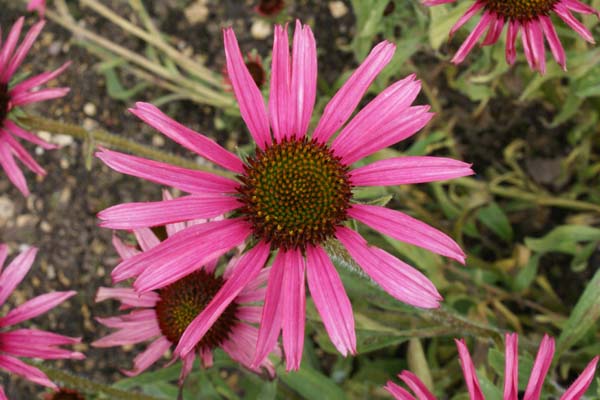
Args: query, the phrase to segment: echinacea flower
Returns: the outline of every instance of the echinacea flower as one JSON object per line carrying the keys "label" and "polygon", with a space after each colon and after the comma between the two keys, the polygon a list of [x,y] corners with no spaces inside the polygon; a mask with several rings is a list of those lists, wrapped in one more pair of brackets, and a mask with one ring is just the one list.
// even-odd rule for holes
{"label": "echinacea flower", "polygon": [[[134,369],[122,371],[129,376],[134,376],[142,372],[158,361],[166,352],[176,346],[187,327],[208,305],[217,292],[231,277],[232,269],[237,261],[234,257],[222,276],[216,274],[217,262],[210,263],[200,270],[191,273],[160,289],[139,295],[131,288],[99,288],[96,298],[97,302],[112,298],[122,302],[122,309],[133,310],[127,314],[106,318],[96,318],[99,323],[118,330],[96,341],[92,345],[96,347],[108,347],[150,342],[147,348],[134,359]],[[190,372],[197,354],[205,368],[213,364],[213,349],[222,348],[231,358],[248,368],[260,373],[264,368],[269,375],[274,376],[273,364],[267,359],[257,367],[252,367],[253,355],[258,335],[258,329],[250,324],[259,323],[262,307],[256,304],[264,300],[267,271],[257,277],[230,302],[192,352],[183,357],[183,365],[180,376],[180,385]],[[149,228],[135,229],[135,234],[142,251],[127,245],[115,236],[112,242],[120,256],[125,260],[148,251],[161,242]],[[167,235],[172,235],[185,228],[187,224],[166,225]],[[209,236],[203,240],[212,240]]]}
{"label": "echinacea flower", "polygon": [[46,0],[30,0],[27,7],[27,10],[31,12],[32,11],[36,10],[41,18],[43,18],[45,13],[46,7]]}
{"label": "echinacea flower", "polygon": [[[508,25],[506,37],[506,59],[508,64],[512,65],[516,59],[516,41],[520,30],[521,34],[523,48],[530,68],[544,74],[546,67],[544,39],[546,40],[557,63],[566,71],[566,55],[550,16],[553,12],[583,38],[590,43],[594,43],[593,37],[589,30],[578,20],[572,15],[572,11],[583,14],[596,14],[600,19],[600,12],[578,0],[475,0],[473,4],[451,29],[451,36],[470,19],[483,9],[482,17],[452,59],[455,64],[462,62],[482,36],[486,33],[481,45],[491,45],[497,42],[501,35],[505,25]],[[431,6],[454,2],[457,0],[425,0],[423,4]]]}
{"label": "echinacea flower", "polygon": [[[227,215],[224,219],[190,227],[172,236],[149,251],[124,261],[113,270],[112,277],[116,282],[135,277],[134,290],[143,293],[168,285],[242,243],[248,243],[248,249],[227,281],[208,306],[189,326],[183,334],[176,349],[176,354],[185,355],[193,349],[232,300],[263,268],[272,250],[276,252],[269,276],[254,365],[261,363],[282,333],[287,369],[299,369],[304,339],[306,282],[332,342],[343,355],[357,352],[351,305],[338,274],[324,247],[327,241],[337,239],[368,275],[396,299],[418,307],[437,308],[442,299],[435,287],[422,273],[381,249],[369,246],[359,233],[344,224],[353,219],[394,238],[464,262],[464,253],[449,236],[405,214],[382,206],[359,204],[353,200],[353,188],[367,186],[383,186],[443,180],[473,174],[470,165],[456,160],[436,157],[407,157],[391,158],[354,168],[356,162],[416,133],[432,118],[428,106],[410,106],[420,91],[420,82],[412,75],[395,83],[381,93],[343,127],[371,83],[392,58],[396,47],[385,41],[377,45],[330,101],[310,138],[306,135],[316,97],[316,46],[311,29],[297,22],[290,59],[287,30],[280,25],[275,28],[268,113],[260,92],[246,68],[233,29],[224,29],[225,50],[228,71],[242,116],[257,146],[256,152],[244,161],[208,138],[177,123],[150,104],[138,102],[132,113],[180,144],[237,175],[234,179],[105,150],[96,155],[116,171],[174,187],[193,194],[170,201],[116,205],[99,213],[102,226],[118,229],[131,229],[193,219]],[[332,135],[342,127],[341,132],[330,142]]]}
{"label": "echinacea flower", "polygon": [[11,118],[10,112],[17,107],[50,99],[62,97],[68,93],[69,88],[55,88],[37,89],[42,85],[55,78],[69,66],[69,61],[53,72],[46,72],[26,79],[18,83],[11,81],[46,22],[40,20],[28,31],[20,45],[16,47],[25,18],[21,17],[12,27],[0,51],[0,165],[5,171],[9,179],[26,197],[29,193],[25,178],[21,170],[15,161],[15,157],[23,163],[29,169],[39,175],[45,175],[45,170],[39,165],[16,139],[17,137],[37,145],[45,149],[55,149],[55,146],[44,141],[17,125]]}
{"label": "echinacea flower", "polygon": [[[550,367],[554,353],[554,339],[545,335],[540,345],[523,398],[523,400],[539,400],[541,395],[544,381]],[[505,335],[505,371],[503,400],[518,400],[518,337],[515,333]],[[435,400],[436,398],[420,380],[416,375],[409,371],[404,371],[398,376],[412,391],[416,397],[412,396],[406,389],[390,381],[386,384],[385,389],[389,392],[398,400]],[[485,400],[475,369],[464,340],[455,340],[458,348],[459,358],[469,395],[470,400]],[[596,367],[600,357],[596,356],[567,390],[561,395],[560,400],[578,400],[582,397],[593,380]]]}
{"label": "echinacea flower", "polygon": [[[86,358],[82,353],[60,348],[61,345],[72,345],[80,342],[80,338],[73,338],[46,331],[34,329],[21,329],[7,330],[7,328],[36,317],[50,310],[74,295],[76,291],[68,291],[64,292],[54,292],[41,295],[27,301],[8,312],[5,316],[0,317],[0,368],[9,372],[23,377],[35,383],[53,388],[57,388],[42,371],[22,361],[16,357],[23,357],[43,359],[81,359]],[[37,252],[37,248],[29,248],[18,255],[2,272],[0,276],[0,306],[4,305],[7,299],[30,269]],[[2,267],[8,255],[8,247],[0,243],[0,267]],[[0,385],[0,400],[7,399]]]}

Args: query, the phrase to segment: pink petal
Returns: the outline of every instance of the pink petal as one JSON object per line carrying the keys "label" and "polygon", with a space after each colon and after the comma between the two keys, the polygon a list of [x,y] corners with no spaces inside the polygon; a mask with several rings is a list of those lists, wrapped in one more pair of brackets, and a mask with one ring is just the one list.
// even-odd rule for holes
{"label": "pink petal", "polygon": [[428,112],[431,106],[415,106],[410,107],[395,115],[393,119],[383,126],[377,131],[370,131],[366,134],[362,135],[352,142],[352,146],[346,150],[342,156],[342,162],[347,165],[351,164],[365,157],[399,142],[411,136],[420,130],[430,121],[434,114]]}
{"label": "pink petal", "polygon": [[237,324],[232,330],[231,338],[222,343],[221,348],[234,360],[246,367],[257,372],[262,372],[262,369],[265,369],[269,376],[274,377],[274,367],[269,359],[265,359],[265,361],[257,367],[252,367],[251,363],[253,359],[254,352],[257,341],[258,331],[255,327],[244,324]]}
{"label": "pink petal", "polygon": [[3,137],[6,133],[0,130],[0,165],[4,170],[9,179],[21,192],[24,196],[28,196],[29,192],[25,178],[21,170],[16,163],[13,157],[10,146]]}
{"label": "pink petal", "polygon": [[600,356],[595,356],[576,380],[561,397],[560,400],[579,400],[585,393],[592,382],[594,378],[595,370],[598,362],[600,358]]}
{"label": "pink petal", "polygon": [[352,206],[348,211],[348,215],[367,225],[373,229],[400,241],[418,246],[426,249],[438,254],[452,258],[463,264],[465,261],[465,255],[458,244],[445,234],[434,228],[401,212],[378,206],[357,204]]}
{"label": "pink petal", "polygon": [[19,360],[19,359],[2,354],[0,354],[0,368],[23,377],[32,382],[55,389],[59,389],[56,385],[50,381],[46,375],[42,371]]}
{"label": "pink petal", "polygon": [[0,400],[10,400],[7,398],[2,386],[0,386]]}
{"label": "pink petal", "polygon": [[396,82],[388,87],[366,106],[356,115],[333,141],[331,147],[338,155],[345,156],[352,152],[352,150],[360,146],[355,145],[357,141],[363,142],[365,136],[371,137],[372,135],[379,134],[383,126],[384,126],[397,118],[398,114],[410,106],[420,91],[421,85],[419,81],[415,81],[415,74],[412,74],[404,79]]}
{"label": "pink petal", "polygon": [[29,270],[34,260],[37,253],[37,248],[32,247],[20,253],[5,269],[0,277],[0,305],[4,304],[4,303],[8,297],[22,280]]}
{"label": "pink petal", "polygon": [[600,18],[600,12],[592,7],[585,4],[578,0],[562,0],[562,4],[568,8],[576,12],[584,14],[593,14]]}
{"label": "pink petal", "polygon": [[[458,29],[459,29],[469,20],[482,8],[486,5],[482,0],[478,0],[460,17],[458,21],[454,24],[449,33],[450,37],[452,37]],[[440,2],[439,4],[444,4]]]}
{"label": "pink petal", "polygon": [[489,12],[484,12],[480,20],[476,26],[463,43],[457,52],[452,59],[452,63],[457,64],[461,63],[469,53],[486,30],[492,22]]}
{"label": "pink petal", "polygon": [[321,247],[309,246],[306,250],[307,278],[311,295],[329,336],[336,349],[345,357],[348,353],[356,355],[356,344],[355,327],[351,303],[345,291],[341,280],[329,257]]}
{"label": "pink petal", "polygon": [[48,311],[76,294],[78,292],[72,291],[65,292],[54,292],[41,295],[29,300],[17,307],[13,309],[5,316],[0,319],[0,326],[7,326],[14,325],[20,322],[25,321],[40,315]]}
{"label": "pink petal", "polygon": [[139,228],[134,230],[134,234],[139,245],[142,251],[147,251],[159,245],[161,241],[157,237],[151,229],[147,228]]}
{"label": "pink petal", "polygon": [[516,59],[516,41],[520,27],[520,23],[515,20],[510,20],[508,24],[505,54],[506,60],[509,65],[513,65]]}
{"label": "pink petal", "polygon": [[49,89],[43,89],[33,92],[22,92],[17,94],[11,99],[14,106],[22,106],[33,103],[40,102],[52,99],[63,97],[70,92],[70,88],[51,88]]}
{"label": "pink petal", "polygon": [[539,399],[544,381],[551,364],[554,353],[555,345],[554,339],[545,334],[538,351],[525,393],[523,400],[537,400]]}
{"label": "pink petal", "polygon": [[491,22],[486,36],[481,44],[483,46],[491,45],[497,42],[502,32],[504,25],[504,19],[502,16],[495,13],[490,13],[492,21]]}
{"label": "pink petal", "polygon": [[95,155],[110,167],[118,172],[134,176],[151,181],[156,183],[174,187],[186,192],[202,194],[210,192],[215,193],[235,193],[239,184],[233,180],[209,173],[174,166],[164,163],[124,154],[107,150],[102,150]]}
{"label": "pink petal", "polygon": [[461,161],[440,157],[408,157],[392,158],[378,161],[351,171],[351,181],[354,186],[388,186],[430,182],[446,180],[474,174],[470,165]]}
{"label": "pink petal", "polygon": [[40,17],[43,17],[46,7],[46,0],[31,0],[28,4],[27,9],[29,11],[37,10],[38,12]]}
{"label": "pink petal", "polygon": [[106,326],[120,329],[91,343],[93,347],[109,347],[126,345],[140,343],[162,335],[156,316],[155,310],[143,310],[143,312],[135,311],[130,314],[119,317],[107,318],[95,318],[98,322]]}
{"label": "pink petal", "polygon": [[419,400],[436,400],[435,396],[431,393],[425,385],[419,378],[419,377],[410,371],[404,370],[399,376],[406,384],[415,394]]}
{"label": "pink petal", "polygon": [[260,91],[246,67],[234,32],[232,28],[223,29],[226,61],[228,75],[231,81],[236,98],[238,101],[241,115],[258,147],[262,149],[271,144],[271,138],[269,128],[269,122],[262,95]]}
{"label": "pink petal", "polygon": [[505,353],[505,367],[504,400],[518,400],[518,335],[515,333],[510,334],[508,332],[505,336],[505,344],[506,348]]}
{"label": "pink petal", "polygon": [[438,308],[442,298],[433,284],[421,273],[390,254],[380,249],[368,246],[366,242],[357,232],[345,227],[339,227],[336,233],[336,237],[344,246],[352,257],[371,278],[376,282],[387,292],[398,300],[417,307],[428,308]]}
{"label": "pink petal", "polygon": [[587,41],[593,44],[595,42],[591,33],[583,24],[572,15],[567,7],[560,2],[559,2],[554,5],[554,10],[561,19],[583,38]]}
{"label": "pink petal", "polygon": [[[24,17],[20,17],[12,26],[10,31],[0,53],[0,77],[4,77],[6,71],[9,66],[9,60],[18,41],[22,28],[24,21]],[[10,77],[5,77],[4,79],[0,79],[0,82],[4,83],[8,83]]]}
{"label": "pink petal", "polygon": [[242,321],[250,323],[260,323],[262,312],[262,306],[244,306],[237,309],[236,318]]}
{"label": "pink petal", "polygon": [[316,45],[313,33],[308,25],[303,25],[297,20],[294,34],[293,47],[291,87],[291,107],[294,113],[294,117],[292,131],[297,137],[304,137],[308,128],[315,103],[317,78],[317,60]]}
{"label": "pink petal", "polygon": [[78,338],[72,338],[50,332],[28,329],[21,329],[12,331],[0,333],[0,351],[14,356],[47,359],[84,359],[85,357],[82,353],[60,348],[54,346],[79,343],[81,340]]}
{"label": "pink petal", "polygon": [[550,17],[543,15],[538,17],[542,28],[546,38],[548,42],[553,55],[558,64],[566,71],[566,55],[559,38],[555,30],[554,26]]}
{"label": "pink petal", "polygon": [[464,339],[455,340],[458,350],[460,363],[471,400],[486,400],[481,390],[480,386],[471,357],[465,343]]}
{"label": "pink petal", "polygon": [[194,348],[223,312],[249,282],[253,280],[258,274],[268,258],[270,246],[264,242],[260,242],[251,250],[246,253],[241,257],[233,274],[226,280],[224,284],[200,315],[195,318],[186,329],[182,335],[174,353],[179,356],[184,355],[194,350]]}
{"label": "pink petal", "polygon": [[[214,363],[214,359],[212,350],[211,349],[206,347],[203,347],[198,351],[200,360],[203,368],[208,368],[212,367]],[[188,358],[189,355],[193,355],[193,352],[189,352],[188,356],[184,357],[184,360]],[[231,329],[234,331],[235,327]]]}
{"label": "pink petal", "polygon": [[[139,274],[133,286],[136,291],[145,292],[166,286],[201,268],[206,263],[217,258],[244,242],[252,231],[245,221],[238,219],[217,221],[190,227],[168,238],[152,249],[121,264],[130,263]],[[113,270],[113,280],[117,270]]]}
{"label": "pink petal", "polygon": [[22,63],[27,54],[43,28],[45,24],[45,20],[40,20],[30,28],[25,37],[15,52],[11,60],[8,64],[6,68],[0,77],[0,81],[5,82],[9,80],[17,69]]}
{"label": "pink petal", "polygon": [[[394,396],[395,400],[415,400],[415,397],[410,394],[407,390],[399,386],[391,381],[388,381],[384,388],[387,391]],[[420,400],[422,399],[417,399]]]}
{"label": "pink petal", "polygon": [[134,247],[124,243],[113,233],[112,239],[112,243],[122,260],[125,260],[131,258],[141,252]]}
{"label": "pink petal", "polygon": [[62,66],[57,69],[53,71],[47,71],[27,79],[15,85],[10,91],[11,94],[15,94],[28,91],[38,86],[40,86],[54,79],[64,72],[71,64],[71,61],[66,61]]}
{"label": "pink petal", "polygon": [[[196,356],[194,351],[193,351],[182,357],[183,364],[178,381],[178,386],[182,387],[187,376],[191,372]],[[202,363],[206,359],[212,363],[212,357],[209,357],[208,358],[206,353],[211,353],[211,356],[213,355],[209,348],[208,350],[203,352],[204,357],[202,357]]]}
{"label": "pink petal", "polygon": [[290,88],[290,59],[287,26],[276,25],[274,35],[271,75],[269,102],[269,117],[274,137],[276,142],[280,142],[285,138],[292,136],[291,128],[292,116]]}
{"label": "pink petal", "polygon": [[172,344],[169,340],[162,336],[153,342],[142,352],[137,355],[134,359],[134,368],[131,370],[121,370],[124,374],[130,377],[135,376],[143,372],[157,361],[168,351]]}
{"label": "pink petal", "polygon": [[15,124],[9,120],[4,120],[5,127],[10,133],[25,140],[41,147],[45,149],[56,149],[58,146],[48,143],[31,133],[23,129]]}
{"label": "pink petal", "polygon": [[140,102],[136,102],[136,107],[128,110],[151,126],[164,134],[181,145],[207,159],[227,169],[240,174],[244,172],[244,165],[236,155],[228,151],[211,139],[182,125],[169,117],[152,104]]}
{"label": "pink petal", "polygon": [[94,302],[101,302],[110,299],[115,299],[119,301],[124,305],[132,307],[154,307],[160,298],[159,294],[155,292],[150,292],[142,294],[139,294],[130,288],[111,288],[101,287],[98,289]]}
{"label": "pink petal", "polygon": [[167,224],[201,218],[213,218],[238,208],[240,204],[235,197],[214,193],[186,196],[167,201],[130,203],[120,204],[101,211],[98,215],[101,227],[116,229],[130,229],[142,227],[161,226]]}
{"label": "pink petal", "polygon": [[252,364],[252,368],[257,368],[261,364],[276,345],[283,323],[283,302],[282,298],[285,270],[289,264],[288,259],[288,253],[282,250],[277,253],[269,274],[266,294],[264,298],[264,302],[261,320],[258,333],[258,339],[256,345],[256,350]]}
{"label": "pink petal", "polygon": [[329,102],[325,108],[322,116],[313,134],[313,139],[315,139],[320,143],[326,143],[330,138],[346,121],[350,116],[360,101],[362,97],[372,82],[383,68],[389,63],[395,51],[395,45],[387,41],[383,41],[373,48],[365,60],[348,79]]}
{"label": "pink petal", "polygon": [[286,359],[286,371],[295,370],[299,370],[302,357],[304,339],[305,317],[305,264],[304,259],[300,250],[289,250],[288,255],[289,261],[284,270],[283,289],[284,296],[281,303],[283,315],[282,332],[283,343]]}
{"label": "pink petal", "polygon": [[15,140],[11,135],[6,135],[4,139],[8,143],[11,148],[13,154],[28,168],[33,172],[37,174],[42,176],[46,175],[46,172],[33,158],[25,149],[22,145]]}

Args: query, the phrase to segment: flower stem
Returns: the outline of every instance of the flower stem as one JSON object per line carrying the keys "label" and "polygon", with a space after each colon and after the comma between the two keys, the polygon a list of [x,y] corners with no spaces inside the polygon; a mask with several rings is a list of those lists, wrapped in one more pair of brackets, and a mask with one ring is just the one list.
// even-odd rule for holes
{"label": "flower stem", "polygon": [[82,392],[98,394],[102,393],[108,395],[109,398],[115,400],[166,400],[165,398],[146,395],[144,394],[127,391],[115,388],[108,385],[92,381],[86,378],[71,374],[61,370],[36,363],[36,367],[43,371],[50,379],[56,383],[58,383],[62,386]]}
{"label": "flower stem", "polygon": [[146,146],[126,138],[99,129],[93,130],[87,130],[77,125],[60,122],[36,116],[27,116],[18,118],[19,122],[34,130],[42,130],[57,134],[61,134],[68,135],[81,140],[91,140],[105,146],[128,152],[139,156],[161,161],[171,164],[187,168],[201,170],[223,176],[232,177],[231,173],[213,168],[211,164],[204,166],[178,156]]}

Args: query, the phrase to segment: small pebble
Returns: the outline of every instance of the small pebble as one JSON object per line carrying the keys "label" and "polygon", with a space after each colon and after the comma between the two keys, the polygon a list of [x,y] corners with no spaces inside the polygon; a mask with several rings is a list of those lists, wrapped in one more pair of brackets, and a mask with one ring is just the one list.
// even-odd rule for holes
{"label": "small pebble", "polygon": [[342,17],[346,15],[348,12],[348,8],[344,3],[343,1],[330,1],[328,5],[329,7],[330,12],[333,17],[337,19]]}
{"label": "small pebble", "polygon": [[86,115],[91,117],[95,116],[97,112],[97,108],[95,104],[89,102],[85,104],[83,110]]}
{"label": "small pebble", "polygon": [[261,19],[254,21],[251,27],[251,33],[252,37],[259,40],[263,40],[272,35],[272,25],[268,22]]}

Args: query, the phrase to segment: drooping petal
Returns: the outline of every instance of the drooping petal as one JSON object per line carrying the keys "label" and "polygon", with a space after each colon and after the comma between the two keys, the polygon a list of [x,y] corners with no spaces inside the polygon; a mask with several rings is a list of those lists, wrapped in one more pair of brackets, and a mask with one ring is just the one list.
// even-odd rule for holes
{"label": "drooping petal", "polygon": [[11,148],[13,155],[18,159],[28,168],[33,172],[37,174],[42,176],[46,175],[46,171],[40,166],[26,150],[25,148],[10,135],[5,135],[4,139],[8,144]]}
{"label": "drooping petal", "polygon": [[560,400],[579,400],[585,393],[592,382],[594,378],[596,367],[600,358],[600,356],[595,356],[576,380],[561,397]]}
{"label": "drooping petal", "polygon": [[485,31],[489,27],[492,22],[489,12],[484,12],[480,20],[473,30],[466,39],[461,46],[452,59],[452,63],[457,64],[461,63],[470,52],[481,37]]}
{"label": "drooping petal", "polygon": [[504,400],[518,400],[518,335],[515,333],[507,333],[505,336],[505,363],[504,386]]}
{"label": "drooping petal", "polygon": [[224,44],[228,75],[231,81],[236,98],[239,104],[241,115],[247,126],[258,147],[263,149],[272,143],[269,127],[269,122],[262,95],[260,91],[249,72],[245,64],[234,32],[232,28],[228,28],[223,30],[224,36]]}
{"label": "drooping petal", "polygon": [[458,244],[447,235],[436,229],[403,213],[383,207],[370,205],[361,205],[357,204],[352,206],[348,211],[348,215],[367,225],[372,228],[397,240],[424,248],[438,254],[452,258],[464,264],[465,260],[465,255]]}
{"label": "drooping petal", "polygon": [[22,81],[17,84],[10,89],[10,94],[15,94],[28,91],[36,87],[44,84],[54,79],[64,72],[71,64],[71,61],[67,61],[60,67],[53,71],[47,71]]}
{"label": "drooping petal", "polygon": [[19,306],[13,309],[5,316],[0,319],[0,326],[7,326],[14,325],[20,322],[25,321],[40,315],[48,311],[76,294],[78,292],[72,291],[65,292],[54,292],[43,294],[27,301]]}
{"label": "drooping petal", "polygon": [[495,13],[491,13],[491,21],[486,36],[480,45],[484,46],[491,45],[497,42],[502,32],[504,25],[504,19],[502,16]]}
{"label": "drooping petal", "polygon": [[508,25],[507,32],[506,47],[505,54],[506,60],[509,65],[513,65],[516,59],[516,42],[518,34],[520,27],[520,23],[515,20],[510,20]]}
{"label": "drooping petal", "polygon": [[327,332],[336,349],[345,357],[348,353],[356,355],[356,342],[355,327],[351,303],[344,289],[342,282],[329,257],[321,247],[308,246],[306,250],[307,278],[310,292],[316,307],[322,319]]}
{"label": "drooping petal", "polygon": [[130,108],[129,111],[157,130],[161,132],[176,142],[190,150],[222,167],[237,173],[244,173],[244,166],[239,157],[225,149],[213,140],[201,134],[190,129],[170,118],[159,109],[150,103],[137,102],[135,108]]}
{"label": "drooping petal", "polygon": [[16,163],[13,157],[10,146],[2,136],[7,134],[0,129],[0,165],[4,170],[9,179],[24,196],[28,196],[29,192],[25,178],[21,170]]}
{"label": "drooping petal", "polygon": [[131,370],[121,370],[125,375],[130,377],[138,375],[147,369],[157,361],[168,351],[172,344],[170,341],[163,336],[161,336],[150,344],[145,350],[137,355],[134,359],[134,368]]}
{"label": "drooping petal", "polygon": [[94,302],[100,302],[109,299],[115,299],[119,301],[124,305],[131,307],[154,307],[160,299],[159,293],[151,292],[139,294],[131,288],[112,288],[100,287],[97,291]]}
{"label": "drooping petal", "polygon": [[40,20],[30,28],[25,37],[15,52],[12,58],[8,64],[6,68],[0,77],[0,82],[5,82],[9,80],[13,75],[17,69],[22,63],[34,42],[43,28],[45,24],[45,20]]}
{"label": "drooping petal", "polygon": [[[415,400],[415,397],[410,394],[407,390],[390,381],[388,381],[384,388],[387,391],[394,396],[395,400]],[[455,0],[451,0],[449,1],[453,1]],[[417,399],[420,400],[422,399]]]}
{"label": "drooping petal", "polygon": [[70,88],[50,88],[48,89],[43,89],[33,92],[22,92],[15,95],[11,100],[12,105],[17,106],[22,106],[33,103],[40,102],[52,99],[63,97],[70,92]]}
{"label": "drooping petal", "polygon": [[292,135],[291,129],[292,115],[290,85],[290,59],[287,26],[276,25],[274,35],[269,103],[269,117],[274,137],[277,142]]}
{"label": "drooping petal", "polygon": [[23,377],[28,380],[35,383],[55,389],[59,389],[56,385],[50,381],[48,377],[43,372],[36,368],[27,364],[16,358],[4,354],[0,354],[0,368]]}
{"label": "drooping petal", "polygon": [[[246,222],[240,219],[216,221],[190,227],[168,238],[155,247],[131,259],[124,261],[120,266],[128,262],[134,271],[140,273],[134,284],[134,289],[139,292],[145,292],[166,286],[201,268],[204,264],[215,259],[244,242],[251,232],[250,228]],[[113,279],[115,279],[116,268],[113,272]]]}
{"label": "drooping petal", "polygon": [[301,364],[304,340],[305,316],[305,264],[304,259],[300,250],[290,250],[288,253],[288,263],[284,269],[283,290],[284,295],[281,303],[283,315],[282,332],[282,336],[286,359],[286,371],[298,370]]}
{"label": "drooping petal", "polygon": [[404,370],[399,376],[414,393],[419,400],[436,400],[435,396],[433,395],[425,385],[419,378],[419,377],[410,371]]}
{"label": "drooping petal", "polygon": [[221,194],[207,193],[208,194],[186,196],[167,201],[128,203],[120,204],[101,211],[97,216],[101,221],[99,226],[114,229],[129,229],[158,226],[201,218],[212,218],[226,213],[240,207],[240,203],[234,197]]}
{"label": "drooping petal", "polygon": [[[483,1],[478,0],[461,16],[451,29],[449,33],[450,37],[452,37],[458,29],[459,29],[469,20],[482,8],[486,5]],[[442,2],[434,3],[432,1],[424,3],[427,5],[434,5],[443,4]]]}
{"label": "drooping petal", "polygon": [[134,230],[134,234],[137,242],[142,251],[147,251],[157,246],[161,242],[155,234],[150,228],[139,228]]}
{"label": "drooping petal", "polygon": [[316,97],[317,71],[317,62],[316,43],[312,31],[308,25],[303,25],[297,20],[294,34],[293,47],[291,86],[291,107],[294,113],[292,131],[297,137],[301,138],[305,136],[311,119]]}
{"label": "drooping petal", "polygon": [[177,188],[186,192],[202,194],[210,192],[213,193],[235,193],[238,183],[230,179],[213,174],[174,166],[163,163],[104,149],[96,153],[96,156],[110,167],[118,172],[138,177],[153,182]]}
{"label": "drooping petal", "polygon": [[329,102],[325,108],[322,116],[313,134],[313,139],[315,139],[320,143],[326,143],[331,137],[348,119],[360,101],[362,97],[370,85],[379,73],[390,61],[395,51],[395,45],[387,41],[383,41],[373,48],[365,60],[348,79]]}
{"label": "drooping petal", "polygon": [[471,357],[465,343],[464,339],[455,339],[459,355],[459,359],[461,367],[471,400],[486,400],[482,392]]}
{"label": "drooping petal", "polygon": [[557,34],[553,24],[551,20],[548,16],[543,15],[539,17],[540,23],[546,38],[549,44],[552,53],[557,63],[566,71],[566,57],[564,49]]}
{"label": "drooping petal", "polygon": [[20,127],[10,120],[4,120],[4,127],[12,134],[25,140],[41,147],[48,150],[51,149],[55,149],[59,146],[46,142],[40,138],[33,134],[27,131]]}
{"label": "drooping petal", "polygon": [[265,359],[275,346],[281,330],[283,322],[283,300],[282,300],[285,270],[288,265],[288,256],[286,251],[281,250],[277,253],[269,274],[266,292],[258,334],[258,339],[256,345],[256,350],[252,364],[252,368],[257,368]]}
{"label": "drooping petal", "polygon": [[37,248],[32,247],[20,253],[17,257],[15,257],[12,261],[4,270],[0,278],[0,305],[4,304],[4,303],[8,297],[22,280],[29,270],[34,260],[37,253]]}
{"label": "drooping petal", "polygon": [[0,333],[0,351],[13,356],[46,359],[84,359],[85,357],[82,353],[60,348],[55,346],[80,343],[81,339],[68,337],[50,332],[30,329],[19,329],[14,331]]}
{"label": "drooping petal", "polygon": [[113,233],[112,239],[112,243],[117,252],[123,261],[124,260],[128,259],[140,253],[139,250],[132,246],[126,244],[119,238]]}
{"label": "drooping petal", "polygon": [[229,354],[231,358],[248,368],[260,373],[263,368],[271,377],[275,377],[274,367],[270,360],[266,359],[256,367],[252,367],[254,352],[257,341],[258,331],[256,327],[241,323],[232,328],[233,333],[231,338],[223,342],[221,346],[225,352]]}
{"label": "drooping petal", "polygon": [[391,158],[378,161],[351,171],[351,181],[354,186],[387,186],[441,181],[474,174],[470,164],[461,161],[440,157],[428,157],[410,156],[408,157]]}
{"label": "drooping petal", "polygon": [[560,18],[576,32],[584,39],[592,44],[595,43],[593,36],[589,30],[578,20],[574,17],[566,6],[561,3],[563,2],[559,2],[554,5],[554,10]]}
{"label": "drooping petal", "polygon": [[547,335],[544,335],[537,354],[530,376],[523,399],[524,400],[538,400],[540,396],[544,381],[551,364],[555,348],[555,340]]}
{"label": "drooping petal", "polygon": [[260,242],[254,248],[243,255],[240,259],[235,270],[206,307],[188,326],[182,335],[174,353],[179,356],[185,355],[194,350],[194,348],[223,312],[249,282],[253,280],[258,274],[268,258],[270,246],[264,242]]}
{"label": "drooping petal", "polygon": [[[24,17],[20,17],[12,26],[7,38],[2,47],[0,51],[0,77],[6,76],[5,72],[9,66],[9,60],[11,57],[18,41],[22,28],[24,21]],[[0,83],[7,83],[10,77],[6,78],[0,79]]]}
{"label": "drooping petal", "polygon": [[422,273],[381,249],[368,246],[367,242],[356,232],[346,227],[339,227],[336,233],[336,237],[344,246],[352,257],[371,278],[376,282],[387,292],[398,300],[417,307],[428,308],[437,308],[442,298],[431,281],[425,277]]}

